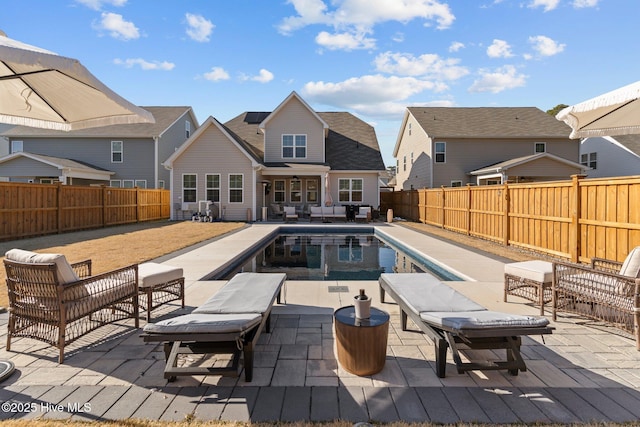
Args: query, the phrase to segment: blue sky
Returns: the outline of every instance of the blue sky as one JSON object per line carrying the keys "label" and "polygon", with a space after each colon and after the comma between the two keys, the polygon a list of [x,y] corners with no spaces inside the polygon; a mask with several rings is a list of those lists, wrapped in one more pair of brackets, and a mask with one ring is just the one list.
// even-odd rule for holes
{"label": "blue sky", "polygon": [[534,106],[546,111],[560,103],[573,104],[640,79],[637,30],[640,2],[636,0],[193,0],[3,0],[0,28],[11,38],[80,60],[92,73],[119,94],[137,105],[185,105],[193,107],[200,124],[211,115],[224,122],[245,111],[272,111],[292,90],[297,92],[317,111],[350,111],[375,127],[386,165],[394,165],[392,152],[406,106]]}

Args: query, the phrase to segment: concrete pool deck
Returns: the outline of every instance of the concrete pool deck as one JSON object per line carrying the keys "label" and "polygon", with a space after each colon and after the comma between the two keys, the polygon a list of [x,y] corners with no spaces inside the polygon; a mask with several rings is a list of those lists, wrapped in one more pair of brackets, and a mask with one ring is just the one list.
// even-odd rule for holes
{"label": "concrete pool deck", "polygon": [[[433,344],[418,331],[401,331],[397,305],[379,302],[377,281],[286,281],[286,303],[273,306],[272,333],[263,333],[256,355],[253,382],[245,383],[243,374],[239,377],[181,377],[170,383],[163,379],[164,357],[161,344],[144,344],[132,321],[104,327],[68,346],[64,365],[57,365],[57,350],[36,340],[14,339],[11,353],[0,348],[0,359],[12,360],[17,372],[0,384],[0,401],[11,403],[0,411],[0,418],[68,418],[80,420],[99,420],[133,418],[167,420],[308,421],[336,420],[388,422],[395,421],[452,423],[459,422],[511,423],[534,422],[577,423],[591,421],[636,421],[640,419],[640,356],[634,341],[609,328],[582,324],[578,318],[559,316],[553,335],[542,337],[523,337],[523,352],[528,370],[512,377],[505,371],[476,371],[458,374],[450,362],[445,379],[435,375]],[[447,283],[488,308],[507,312],[538,315],[539,309],[514,296],[505,304],[502,299],[504,260],[430,237],[397,224],[375,223],[375,227],[468,280]],[[391,315],[385,368],[379,373],[368,377],[357,377],[342,369],[336,359],[332,315],[335,309],[349,304],[361,287],[373,298],[373,304]],[[153,311],[153,320],[192,311],[225,283],[203,280],[214,270],[239,257],[248,247],[278,229],[281,223],[256,224],[229,235],[156,260],[184,268],[187,306],[184,310],[174,303]],[[331,285],[347,286],[347,292],[329,292]],[[6,314],[1,315],[3,338],[6,338]]]}

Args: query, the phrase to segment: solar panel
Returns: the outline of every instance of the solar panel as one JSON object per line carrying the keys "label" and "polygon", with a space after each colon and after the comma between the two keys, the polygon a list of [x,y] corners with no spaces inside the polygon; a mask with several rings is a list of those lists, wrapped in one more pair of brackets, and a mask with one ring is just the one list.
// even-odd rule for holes
{"label": "solar panel", "polygon": [[258,124],[262,122],[270,113],[271,112],[247,112],[245,116],[244,121],[249,124]]}

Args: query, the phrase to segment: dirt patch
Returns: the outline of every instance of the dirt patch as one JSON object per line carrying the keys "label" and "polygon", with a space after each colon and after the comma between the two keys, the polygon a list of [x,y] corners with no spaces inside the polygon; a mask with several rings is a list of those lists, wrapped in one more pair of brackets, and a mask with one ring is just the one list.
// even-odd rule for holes
{"label": "dirt patch", "polygon": [[[0,254],[4,255],[9,249],[16,248],[40,252],[63,253],[70,263],[91,258],[93,273],[96,274],[132,264],[145,262],[201,242],[230,233],[244,227],[245,223],[225,222],[204,223],[187,221],[179,222],[157,221],[151,222],[112,227],[19,240],[0,242]],[[2,286],[0,293],[0,307],[8,307],[6,286]],[[0,271],[0,283],[5,283],[6,274],[3,267]]]}

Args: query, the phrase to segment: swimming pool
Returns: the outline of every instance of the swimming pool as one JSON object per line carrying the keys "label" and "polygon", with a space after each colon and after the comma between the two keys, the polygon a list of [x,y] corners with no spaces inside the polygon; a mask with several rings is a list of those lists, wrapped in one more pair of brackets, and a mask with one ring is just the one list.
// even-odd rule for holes
{"label": "swimming pool", "polygon": [[210,279],[221,280],[228,279],[238,272],[285,272],[289,280],[333,281],[338,280],[378,280],[381,273],[400,272],[429,272],[444,280],[461,280],[454,274],[449,272],[417,254],[412,254],[396,242],[391,242],[375,233],[373,228],[362,228],[334,230],[328,229],[324,232],[297,228],[293,229],[282,228],[277,235],[273,236],[264,244],[215,275]]}

